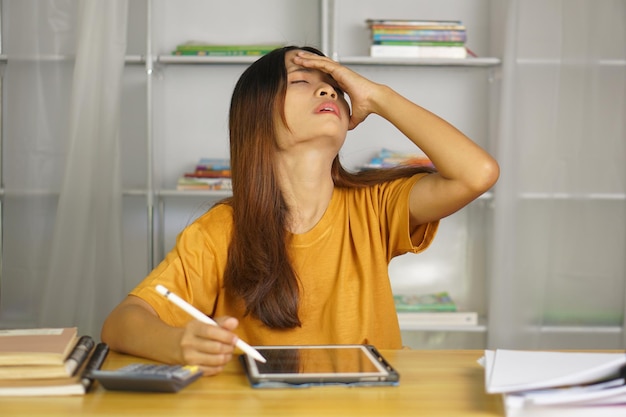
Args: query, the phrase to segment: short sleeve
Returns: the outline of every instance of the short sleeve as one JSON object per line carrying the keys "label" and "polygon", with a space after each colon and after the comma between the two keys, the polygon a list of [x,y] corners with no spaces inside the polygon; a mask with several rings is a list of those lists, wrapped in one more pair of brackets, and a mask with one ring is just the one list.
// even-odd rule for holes
{"label": "short sleeve", "polygon": [[213,316],[222,286],[223,270],[225,266],[227,250],[230,233],[230,217],[225,217],[214,208],[182,231],[178,236],[174,248],[167,254],[165,258],[130,294],[140,297],[151,305],[163,321],[173,326],[184,326],[190,319],[189,315],[172,304],[154,290],[157,284],[161,284],[209,316]]}
{"label": "short sleeve", "polygon": [[411,190],[414,184],[428,174],[422,173],[409,178],[392,181],[384,185],[384,191],[382,192],[381,213],[386,214],[381,218],[381,222],[386,222],[381,227],[387,228],[390,256],[393,257],[408,253],[419,253],[428,248],[433,241],[436,235],[439,223],[438,220],[420,225],[411,233],[409,222],[409,198]]}

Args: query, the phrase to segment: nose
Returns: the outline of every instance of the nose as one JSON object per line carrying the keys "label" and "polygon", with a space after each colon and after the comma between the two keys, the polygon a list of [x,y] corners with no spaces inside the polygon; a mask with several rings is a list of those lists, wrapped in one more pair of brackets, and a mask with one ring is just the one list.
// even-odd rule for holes
{"label": "nose", "polygon": [[321,84],[317,91],[317,93],[320,97],[329,96],[334,99],[338,98],[337,97],[337,93],[331,85],[324,83],[322,84]]}

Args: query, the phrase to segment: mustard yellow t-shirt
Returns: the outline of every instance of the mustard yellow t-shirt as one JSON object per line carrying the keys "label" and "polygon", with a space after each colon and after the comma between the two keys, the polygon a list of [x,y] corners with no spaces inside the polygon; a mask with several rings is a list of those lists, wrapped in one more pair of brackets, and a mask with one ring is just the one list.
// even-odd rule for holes
{"label": "mustard yellow t-shirt", "polygon": [[359,189],[335,189],[327,211],[317,225],[306,233],[294,235],[290,251],[300,283],[300,297],[299,314],[302,326],[294,329],[282,330],[271,329],[255,318],[244,315],[245,308],[241,299],[234,300],[225,295],[223,277],[232,227],[232,208],[226,205],[215,206],[179,233],[175,247],[166,257],[131,293],[147,301],[165,322],[174,326],[184,326],[191,318],[156,292],[155,286],[160,283],[209,316],[218,317],[226,315],[238,318],[240,323],[235,333],[251,345],[335,344],[368,343],[383,349],[401,348],[401,338],[388,275],[388,263],[395,256],[409,252],[419,253],[430,245],[437,230],[438,221],[423,225],[410,237],[409,230],[408,197],[412,185],[424,174],[371,187]]}

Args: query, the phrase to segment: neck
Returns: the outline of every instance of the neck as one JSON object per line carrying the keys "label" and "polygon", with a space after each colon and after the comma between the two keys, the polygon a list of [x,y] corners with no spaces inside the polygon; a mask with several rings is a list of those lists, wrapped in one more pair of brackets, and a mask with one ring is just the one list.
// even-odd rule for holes
{"label": "neck", "polygon": [[289,231],[295,234],[304,233],[310,230],[317,224],[324,214],[331,200],[334,188],[331,172],[332,159],[313,153],[289,157],[279,153],[277,160],[277,171],[281,189],[289,209],[289,216],[288,225]]}

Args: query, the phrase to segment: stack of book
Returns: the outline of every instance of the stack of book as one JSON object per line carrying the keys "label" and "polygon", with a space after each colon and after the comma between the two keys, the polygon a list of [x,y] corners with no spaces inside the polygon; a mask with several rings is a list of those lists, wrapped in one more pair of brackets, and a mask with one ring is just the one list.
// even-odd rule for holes
{"label": "stack of book", "polygon": [[587,352],[529,351],[499,349],[485,351],[485,355],[478,361],[485,367],[485,388],[487,393],[502,395],[507,416],[555,416],[612,416],[625,415],[626,393],[626,355],[622,352]]}
{"label": "stack of book", "polygon": [[410,58],[467,58],[468,52],[465,45],[466,39],[466,29],[461,21],[435,20],[406,20],[396,19],[384,20],[368,19],[366,23],[370,26],[371,36],[370,56],[375,57]]}
{"label": "stack of book", "polygon": [[284,45],[271,43],[267,44],[234,44],[230,45],[218,44],[191,41],[177,45],[176,49],[172,52],[172,55],[212,56],[260,56],[266,54],[275,49]]}
{"label": "stack of book", "polygon": [[90,336],[77,336],[77,328],[72,328],[51,328],[0,330],[0,396],[66,395],[81,395],[87,392],[93,380],[89,375],[92,370],[100,368],[108,352],[108,347],[101,343],[97,345]]}
{"label": "stack of book", "polygon": [[400,294],[394,295],[394,300],[398,317],[404,328],[412,326],[437,326],[448,325],[452,326],[463,325],[474,325],[478,324],[478,316],[476,312],[463,311],[459,311],[456,304],[447,292],[439,292],[435,293],[414,295]]}
{"label": "stack of book", "polygon": [[424,154],[408,153],[398,152],[383,148],[366,163],[360,169],[372,169],[387,168],[399,166],[426,166],[433,167],[433,165],[429,158]]}
{"label": "stack of book", "polygon": [[232,190],[230,159],[221,159],[201,158],[196,165],[194,171],[185,173],[178,179],[177,190]]}

